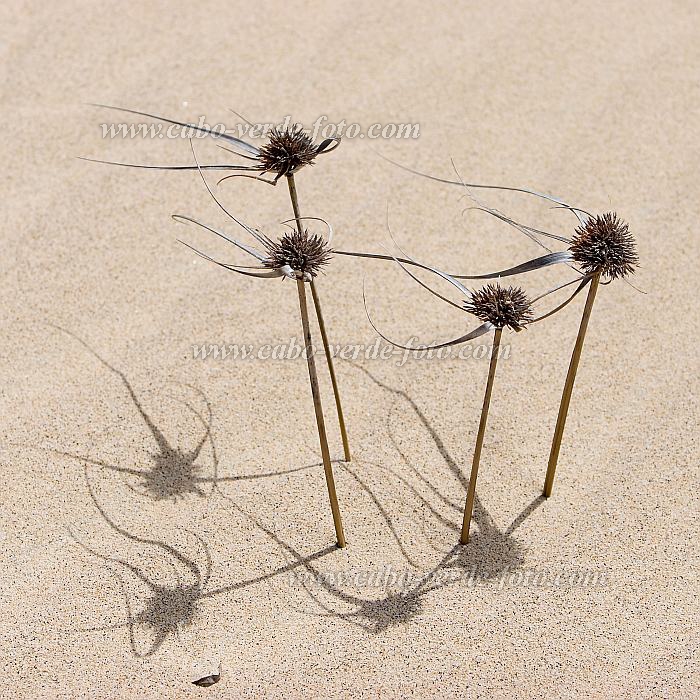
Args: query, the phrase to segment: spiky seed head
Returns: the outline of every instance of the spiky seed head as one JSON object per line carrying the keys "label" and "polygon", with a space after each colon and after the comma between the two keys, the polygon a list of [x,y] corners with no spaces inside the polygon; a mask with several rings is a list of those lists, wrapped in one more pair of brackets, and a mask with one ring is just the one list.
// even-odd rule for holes
{"label": "spiky seed head", "polygon": [[628,230],[628,224],[618,218],[617,213],[611,212],[593,217],[591,215],[584,224],[577,228],[570,247],[573,258],[587,274],[598,272],[611,279],[622,278],[634,272],[639,263],[635,240]]}
{"label": "spiky seed head", "polygon": [[519,330],[532,318],[531,301],[520,287],[511,286],[506,288],[498,284],[489,284],[479,290],[471,293],[471,298],[463,304],[466,311],[476,316],[483,321],[488,321],[498,328],[509,327],[514,330]]}
{"label": "spiky seed head", "polygon": [[270,268],[280,268],[287,265],[296,272],[315,277],[323,266],[328,264],[331,259],[331,250],[324,239],[318,234],[310,234],[306,229],[301,233],[296,230],[285,234],[277,241],[270,240],[266,245],[268,256],[263,262],[264,266]]}
{"label": "spiky seed head", "polygon": [[258,158],[265,171],[276,173],[280,176],[289,175],[305,165],[312,165],[315,158],[318,154],[318,147],[314,144],[310,135],[299,125],[286,128],[275,127],[270,133],[268,142],[259,148],[260,152]]}

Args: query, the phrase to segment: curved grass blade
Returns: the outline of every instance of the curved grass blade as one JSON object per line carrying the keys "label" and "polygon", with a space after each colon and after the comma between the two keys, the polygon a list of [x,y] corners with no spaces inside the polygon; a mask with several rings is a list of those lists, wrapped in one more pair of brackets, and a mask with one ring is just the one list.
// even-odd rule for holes
{"label": "curved grass blade", "polygon": [[538,270],[548,266],[563,263],[568,263],[571,259],[571,255],[569,251],[562,251],[558,252],[553,252],[507,269],[492,273],[474,276],[452,275],[455,279],[488,279],[512,276]]}
{"label": "curved grass blade", "polygon": [[[552,252],[525,262],[512,268],[479,275],[468,275],[450,274],[449,276],[456,280],[469,280],[490,279],[515,275],[533,271],[552,265],[560,263],[569,263],[571,254],[567,251]],[[352,251],[334,250],[335,254],[364,258],[387,260],[392,260],[417,267],[435,273],[436,269],[409,258],[400,258],[389,255],[356,252]]]}
{"label": "curved grass blade", "polygon": [[193,156],[199,172],[200,177],[208,192],[214,201],[221,210],[235,222],[247,231],[260,243],[266,247],[270,241],[258,232],[239,220],[232,214],[228,210],[217,198],[208,184],[200,167],[192,141],[190,138],[190,144]]}
{"label": "curved grass blade", "polygon": [[217,186],[226,180],[238,177],[243,177],[253,179],[260,182],[274,186],[277,184],[277,180],[268,180],[261,176],[239,173],[237,174],[228,175],[222,178],[217,181]]}
{"label": "curved grass blade", "polygon": [[259,163],[259,159],[257,157],[244,155],[239,153],[232,149],[220,144],[216,144],[218,148],[219,148],[238,157],[255,162]]}
{"label": "curved grass blade", "polygon": [[317,154],[322,154],[329,153],[335,150],[341,143],[341,139],[333,137],[324,139],[317,147]]}
{"label": "curved grass blade", "polygon": [[266,256],[259,251],[235,239],[230,238],[223,232],[190,217],[183,215],[176,214],[171,217],[179,223],[189,222],[199,226],[211,232],[253,256],[260,261],[266,260]]}
{"label": "curved grass blade", "polygon": [[171,124],[193,129],[211,136],[215,138],[220,138],[225,140],[238,146],[249,154],[256,156],[260,153],[259,149],[248,143],[230,135],[225,132],[218,132],[190,123],[182,122],[157,115],[120,107],[96,103],[89,103],[91,106],[143,116]]}
{"label": "curved grass blade", "polygon": [[363,285],[363,301],[367,317],[370,324],[380,337],[396,347],[408,350],[429,350],[447,347],[469,341],[483,335],[493,329],[494,327],[490,322],[486,322],[468,333],[453,340],[432,346],[422,345],[424,346],[407,346],[394,341],[383,334],[376,326],[372,320],[367,307],[365,290]]}
{"label": "curved grass blade", "polygon": [[552,202],[572,211],[577,217],[582,224],[583,222],[576,211],[578,211],[559,198],[536,191],[525,188],[519,188],[504,186],[489,185],[472,183],[467,183],[460,181],[449,180],[445,178],[439,178],[413,169],[403,165],[383,155],[378,153],[380,157],[407,172],[441,183],[462,186],[468,188],[491,189],[496,190],[517,192],[527,194]]}
{"label": "curved grass blade", "polygon": [[224,171],[229,170],[256,170],[255,168],[243,166],[227,165],[203,165],[198,167],[191,165],[155,165],[127,163],[104,160],[78,156],[78,159],[90,162],[113,165],[117,166],[142,169],[163,170],[185,171],[201,169],[206,170]]}
{"label": "curved grass blade", "polygon": [[539,235],[568,244],[572,241],[568,238],[547,232],[518,222],[495,209],[483,206],[475,206],[473,207],[468,207],[462,211],[477,210],[482,211],[489,214],[510,225],[517,229],[529,237],[534,241],[542,245],[540,242],[532,238],[531,234],[535,235]]}
{"label": "curved grass blade", "polygon": [[267,180],[260,175],[247,175],[244,173],[236,173],[233,175],[227,175],[216,181],[216,184],[219,185],[225,180],[229,180],[235,177],[247,177],[252,180],[256,180],[259,182],[263,182],[267,185],[272,185],[273,187],[277,184],[277,180]]}
{"label": "curved grass blade", "polygon": [[[432,268],[428,267],[429,270],[441,277],[457,288],[462,293],[468,296],[472,293],[458,281],[448,274],[441,271],[436,268]],[[387,204],[387,228],[393,243],[406,258],[415,264],[416,261],[411,258],[398,244],[394,237],[389,224],[389,215],[388,202]]]}
{"label": "curved grass blade", "polygon": [[[592,276],[586,276],[581,280],[579,285],[570,297],[569,297],[562,303],[550,311],[543,315],[530,320],[527,325],[529,325],[543,320],[553,315],[561,310],[566,306],[591,282]],[[556,291],[555,289],[550,291]]]}
{"label": "curved grass blade", "polygon": [[581,278],[576,278],[553,288],[547,291],[532,299],[530,303],[533,305],[545,297],[571,285],[577,283],[581,282]]}
{"label": "curved grass blade", "polygon": [[[257,268],[248,268],[235,266],[223,263],[200,251],[191,245],[179,239],[178,242],[190,249],[202,258],[219,266],[227,270],[237,272],[246,276],[261,278],[274,278],[286,276],[282,269],[283,268],[271,269],[261,267]],[[256,269],[262,272],[251,272],[250,269]]]}
{"label": "curved grass blade", "polygon": [[434,290],[426,284],[418,277],[411,272],[400,260],[393,256],[392,257],[394,260],[401,268],[407,274],[422,287],[438,298],[455,307],[462,311],[464,310],[462,306],[458,304]]}

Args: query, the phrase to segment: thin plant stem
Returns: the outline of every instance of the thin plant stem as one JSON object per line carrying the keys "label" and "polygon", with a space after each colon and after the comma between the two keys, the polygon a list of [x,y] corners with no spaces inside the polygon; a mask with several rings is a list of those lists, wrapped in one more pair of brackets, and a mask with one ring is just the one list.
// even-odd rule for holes
{"label": "thin plant stem", "polygon": [[307,303],[306,298],[305,282],[301,279],[297,279],[297,285],[308,369],[321,450],[324,469],[338,546],[343,549],[346,544],[336,492],[323,413],[310,329]]}
{"label": "thin plant stem", "polygon": [[291,201],[298,231],[301,235],[303,232],[303,227],[301,221],[301,217],[294,175],[291,174],[286,176]]}
{"label": "thin plant stem", "polygon": [[346,463],[351,461],[351,454],[340,396],[338,384],[324,322],[320,301],[314,279],[310,284],[316,314],[327,361],[336,406],[345,459]]}
{"label": "thin plant stem", "polygon": [[560,449],[577,371],[583,347],[588,324],[599,284],[601,274],[597,273],[592,277],[576,341],[574,347],[564,387],[551,449],[549,459],[543,491],[545,497],[551,496]]}
{"label": "thin plant stem", "polygon": [[478,431],[464,512],[460,543],[464,545],[469,543],[469,532],[473,511],[476,492],[476,485],[480,460],[490,403],[495,377],[499,350],[502,332],[502,328],[495,329],[488,376]]}
{"label": "thin plant stem", "polygon": [[[322,311],[319,295],[314,281],[312,279],[311,288],[313,301],[331,381],[339,424],[344,453],[345,462],[351,462],[351,455],[338,384]],[[286,177],[298,232],[302,233],[301,217],[294,175],[293,174]]]}

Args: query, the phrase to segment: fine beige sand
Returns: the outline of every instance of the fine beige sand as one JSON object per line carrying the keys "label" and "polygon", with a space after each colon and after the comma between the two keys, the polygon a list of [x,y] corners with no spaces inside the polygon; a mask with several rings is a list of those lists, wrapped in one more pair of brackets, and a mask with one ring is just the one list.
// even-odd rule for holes
{"label": "fine beige sand", "polygon": [[[697,2],[388,2],[318,3],[10,1],[0,8],[3,182],[0,328],[0,572],[2,698],[691,698],[700,696],[698,660],[698,190],[699,20]],[[633,280],[601,287],[589,329],[552,498],[539,498],[561,390],[583,305],[583,295],[555,317],[521,334],[504,333],[510,354],[499,366],[479,477],[472,543],[456,548],[488,364],[486,359],[337,359],[354,460],[334,467],[349,547],[339,552],[334,540],[304,360],[194,360],[192,346],[203,343],[280,344],[301,336],[294,283],[248,279],[213,266],[176,242],[179,237],[230,262],[252,264],[245,255],[169,218],[178,212],[239,233],[212,201],[196,174],[140,171],[88,163],[76,156],[147,163],[192,163],[187,139],[102,139],[99,124],[122,119],[89,103],[115,104],[183,119],[236,123],[232,108],[254,121],[341,119],[360,125],[419,122],[419,139],[350,139],[297,176],[302,211],[333,223],[336,246],[373,252],[390,243],[385,214],[400,245],[414,256],[453,272],[495,270],[540,254],[528,238],[470,207],[461,189],[420,179],[383,162],[378,153],[439,176],[454,177],[450,157],[466,180],[529,187],[552,193],[590,211],[619,211],[637,237],[642,266]],[[375,322],[395,339],[448,340],[474,325],[473,319],[431,297],[392,265],[337,257],[318,282],[332,343],[371,344],[377,339],[363,311],[362,284]],[[274,236],[291,213],[286,190],[239,178],[216,189],[230,211]],[[480,199],[536,226],[571,236],[576,219],[532,197],[480,191]],[[318,362],[333,458],[342,450],[325,364]],[[565,267],[520,279],[532,295],[568,278]],[[210,143],[195,141],[202,163],[231,157]],[[208,690],[191,684],[221,667],[221,680]]]}

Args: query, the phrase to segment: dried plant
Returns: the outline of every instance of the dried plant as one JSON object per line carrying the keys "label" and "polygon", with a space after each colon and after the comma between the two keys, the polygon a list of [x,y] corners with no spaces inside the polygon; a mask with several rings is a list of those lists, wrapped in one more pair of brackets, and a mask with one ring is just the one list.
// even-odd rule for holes
{"label": "dried plant", "polygon": [[[183,241],[178,241],[195,252],[199,256],[224,268],[246,276],[262,278],[278,278],[282,277],[294,280],[301,279],[309,283],[331,261],[333,252],[330,246],[333,235],[332,227],[324,220],[316,217],[303,217],[303,220],[311,220],[323,222],[328,228],[327,240],[318,234],[310,234],[306,228],[300,235],[296,230],[292,233],[284,232],[276,240],[248,225],[227,211],[228,216],[249,234],[260,247],[256,248],[237,239],[220,229],[212,227],[194,218],[180,214],[173,215],[173,219],[180,223],[192,223],[211,232],[255,258],[259,264],[252,266],[246,266],[223,263]],[[289,225],[292,220],[280,222],[282,226]]]}
{"label": "dried plant", "polygon": [[[513,286],[505,287],[497,283],[489,284],[478,290],[471,291],[452,275],[419,263],[409,257],[399,258],[390,255],[381,257],[393,259],[410,277],[433,295],[452,306],[475,316],[483,323],[478,327],[453,340],[430,346],[407,346],[390,339],[377,328],[367,310],[367,315],[370,323],[380,336],[397,347],[410,350],[435,349],[456,345],[472,340],[493,330],[494,334],[489,370],[473,458],[470,478],[466,500],[460,542],[466,545],[469,541],[469,533],[476,493],[477,478],[491,398],[494,384],[502,332],[507,327],[517,332],[554,314],[562,305],[538,317],[534,317],[533,304],[561,288],[557,287],[531,300],[522,288]],[[449,283],[465,297],[461,305],[436,291],[411,271],[408,265],[421,268],[438,276]]]}
{"label": "dried plant", "polygon": [[[559,198],[529,189],[465,183],[457,171],[458,180],[438,178],[395,163],[398,167],[431,180],[461,187],[475,204],[474,208],[490,214],[527,236],[537,244],[549,252],[545,255],[504,271],[475,276],[453,275],[454,279],[485,279],[529,272],[553,264],[566,264],[577,272],[580,281],[572,295],[549,315],[563,308],[589,284],[589,289],[565,381],[542,494],[548,498],[551,494],[565,425],[588,324],[599,285],[621,279],[629,283],[627,278],[635,272],[639,264],[636,242],[629,230],[628,224],[621,220],[615,212],[594,215],[580,208],[568,204]],[[471,189],[503,190],[524,193],[551,202],[558,208],[569,211],[577,218],[578,224],[572,237],[565,237],[523,224],[477,200]],[[567,244],[567,251],[553,252],[541,239]],[[391,259],[387,256],[339,251],[337,253],[376,258]],[[402,264],[416,265],[415,260],[401,259]],[[561,286],[567,286],[578,281],[574,280]],[[425,269],[434,270],[428,266],[417,265]]]}
{"label": "dried plant", "polygon": [[268,143],[260,148],[259,159],[266,172],[275,173],[277,178],[293,174],[303,167],[314,163],[315,158],[319,155],[319,146],[315,145],[309,134],[298,124],[290,128],[276,128],[271,131]]}
{"label": "dried plant", "polygon": [[[195,124],[187,123],[148,113],[130,109],[98,104],[94,106],[145,117],[196,131],[222,142],[220,148],[248,162],[249,164],[231,163],[192,165],[154,165],[127,163],[90,159],[86,160],[114,165],[147,169],[184,171],[200,169],[210,171],[235,171],[234,176],[252,177],[274,185],[281,177],[292,175],[306,165],[312,165],[316,157],[334,150],[341,143],[339,138],[327,138],[315,145],[308,133],[298,124],[284,128],[275,128],[270,131],[267,143],[259,147],[253,145],[226,132],[214,130]],[[273,174],[274,180],[267,180],[261,177],[268,173]]]}
{"label": "dried plant", "polygon": [[[282,176],[286,178],[299,236],[303,235],[299,205],[294,176],[304,166],[313,165],[316,157],[333,151],[340,143],[340,139],[333,137],[326,138],[318,144],[314,144],[309,134],[298,124],[288,127],[281,127],[272,129],[265,144],[258,147],[224,132],[216,131],[199,125],[183,122],[144,112],[105,105],[93,105],[99,107],[146,117],[193,130],[222,142],[219,147],[249,163],[199,164],[195,158],[195,164],[177,165],[150,165],[114,162],[100,160],[96,162],[147,169],[185,171],[191,170],[232,172],[218,182],[234,177],[248,177],[274,186]],[[310,275],[311,289],[315,310],[330,376],[343,447],[345,460],[350,461],[351,455],[338,383],[318,291],[313,279],[314,275]],[[274,177],[270,180],[262,176],[270,172]]]}
{"label": "dried plant", "polygon": [[[323,220],[315,217],[301,217],[295,221],[298,225],[303,220],[323,221],[328,228],[328,239],[324,240],[319,234],[311,234],[305,229],[295,230],[291,233],[283,233],[277,241],[273,239],[235,217],[215,196],[201,173],[203,181],[212,198],[228,217],[247,232],[262,249],[242,242],[217,229],[185,215],[173,215],[175,221],[195,224],[215,234],[256,259],[259,264],[252,266],[239,266],[221,262],[183,242],[188,247],[205,259],[227,270],[251,277],[264,278],[289,278],[296,282],[310,383],[326,481],[338,546],[344,548],[346,544],[336,492],[322,406],[310,328],[305,285],[311,283],[320,270],[331,261],[332,250],[330,246],[333,234],[332,227]],[[283,225],[290,225],[287,220]]]}
{"label": "dried plant", "polygon": [[467,544],[470,538],[469,534],[474,504],[478,471],[497,365],[499,350],[503,328],[508,327],[517,331],[521,330],[533,317],[530,300],[520,287],[503,287],[497,284],[490,284],[472,294],[464,306],[465,310],[493,326],[494,334],[489,371],[475,447],[460,539],[460,543]]}
{"label": "dried plant", "polygon": [[511,286],[506,288],[496,284],[489,284],[482,289],[472,293],[471,298],[465,304],[464,309],[483,321],[488,321],[497,328],[508,327],[516,331],[521,330],[528,321],[532,320],[531,302],[521,288]]}
{"label": "dried plant", "polygon": [[322,268],[331,261],[331,251],[324,239],[318,234],[310,234],[306,228],[300,232],[296,230],[290,233],[284,233],[278,241],[268,241],[265,246],[269,257],[262,261],[263,266],[273,269],[290,268],[294,271],[299,272],[307,279],[315,277]]}
{"label": "dried plant", "polygon": [[619,218],[616,213],[612,212],[590,217],[577,229],[569,247],[572,259],[588,274],[599,274],[612,280],[626,277],[634,272],[639,263],[635,240],[629,232],[628,225]]}
{"label": "dried plant", "polygon": [[[310,281],[310,287],[316,315],[332,386],[345,458],[346,463],[351,461],[351,454],[340,394],[339,386],[334,366],[334,362],[328,339],[321,303],[313,276]],[[302,221],[294,173],[290,172],[286,176],[289,194],[298,234],[302,235]]]}

